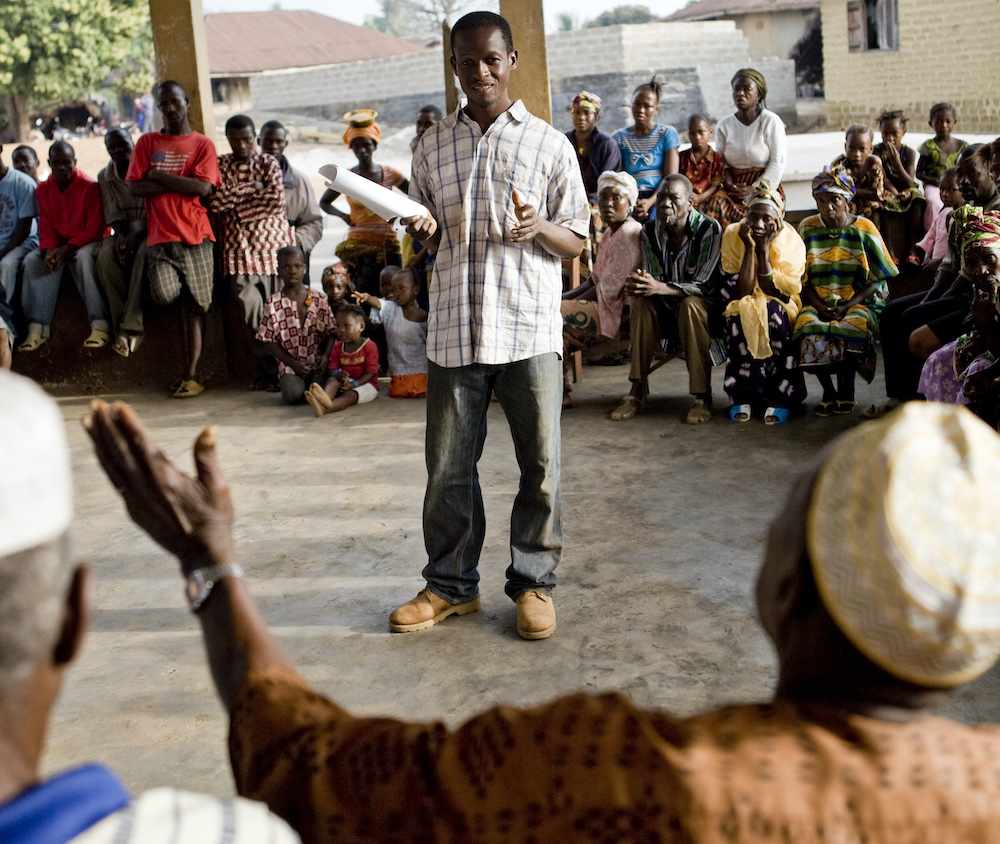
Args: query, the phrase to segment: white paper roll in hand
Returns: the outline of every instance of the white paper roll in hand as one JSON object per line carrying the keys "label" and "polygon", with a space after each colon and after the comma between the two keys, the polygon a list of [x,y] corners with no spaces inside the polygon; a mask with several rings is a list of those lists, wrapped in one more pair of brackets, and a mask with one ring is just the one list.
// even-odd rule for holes
{"label": "white paper roll in hand", "polygon": [[329,164],[319,168],[319,173],[328,180],[327,187],[356,200],[388,223],[396,218],[404,218],[416,216],[430,216],[427,208],[400,193],[387,189],[379,184],[333,164]]}

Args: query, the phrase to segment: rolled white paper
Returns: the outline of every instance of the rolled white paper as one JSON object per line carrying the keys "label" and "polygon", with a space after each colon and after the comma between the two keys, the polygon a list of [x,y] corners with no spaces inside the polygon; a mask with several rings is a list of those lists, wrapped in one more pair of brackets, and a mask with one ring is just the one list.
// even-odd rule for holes
{"label": "rolled white paper", "polygon": [[428,208],[412,200],[400,193],[387,189],[381,185],[334,164],[329,164],[319,168],[319,173],[328,179],[327,186],[340,193],[353,198],[387,222],[397,218],[404,218],[429,214]]}

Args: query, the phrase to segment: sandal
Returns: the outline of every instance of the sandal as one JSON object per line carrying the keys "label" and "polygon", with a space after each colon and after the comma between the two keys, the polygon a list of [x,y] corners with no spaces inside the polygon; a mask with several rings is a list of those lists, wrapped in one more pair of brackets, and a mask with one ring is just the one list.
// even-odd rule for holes
{"label": "sandal", "polygon": [[633,418],[645,409],[645,400],[641,400],[632,395],[627,395],[622,400],[621,404],[612,411],[609,418],[615,421],[626,421]]}
{"label": "sandal", "polygon": [[819,401],[814,410],[814,415],[818,417],[825,418],[830,417],[834,412],[835,401]]}
{"label": "sandal", "polygon": [[898,399],[893,398],[884,404],[880,405],[873,405],[863,411],[862,416],[867,419],[879,419],[898,407],[902,402]]}
{"label": "sandal", "polygon": [[772,426],[787,422],[790,416],[790,412],[787,408],[775,407],[768,407],[765,411],[763,420],[765,425]]}
{"label": "sandal", "polygon": [[47,338],[35,333],[29,333],[25,339],[16,349],[20,352],[29,352],[37,350],[40,346],[46,342]]}
{"label": "sandal", "polygon": [[[132,334],[125,332],[120,332],[116,338],[112,346],[113,351],[126,359],[137,350],[143,338],[143,334]],[[175,389],[179,388],[180,382]]]}
{"label": "sandal", "polygon": [[837,400],[834,408],[833,413],[837,415],[849,415],[853,413],[857,405],[856,400]]}
{"label": "sandal", "polygon": [[729,417],[732,421],[741,422],[749,422],[752,418],[752,408],[750,404],[742,404],[738,405],[734,404],[729,408]]}
{"label": "sandal", "polygon": [[93,329],[83,344],[83,348],[90,350],[103,348],[108,342],[110,338],[107,332],[101,330]]}
{"label": "sandal", "polygon": [[712,413],[711,403],[701,398],[696,398],[692,406],[688,411],[685,422],[690,425],[704,424],[710,421]]}
{"label": "sandal", "polygon": [[181,382],[180,386],[173,394],[174,397],[181,398],[195,397],[201,394],[204,390],[203,386],[193,379],[189,379]]}

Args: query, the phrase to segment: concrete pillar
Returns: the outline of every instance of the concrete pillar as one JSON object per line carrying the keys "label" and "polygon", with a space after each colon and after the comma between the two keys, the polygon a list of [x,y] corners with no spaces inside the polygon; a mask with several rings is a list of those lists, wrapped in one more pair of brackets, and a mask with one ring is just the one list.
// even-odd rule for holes
{"label": "concrete pillar", "polygon": [[190,101],[189,118],[192,128],[215,140],[214,120],[209,71],[207,44],[201,0],[149,0],[156,57],[156,72],[157,82],[169,79],[177,81],[185,88]]}
{"label": "concrete pillar", "polygon": [[550,123],[552,119],[550,85],[544,22],[544,3],[540,0],[500,0],[500,14],[510,23],[515,47],[518,51],[519,61],[517,69],[512,72],[509,85],[510,95],[513,100],[521,99],[532,114]]}

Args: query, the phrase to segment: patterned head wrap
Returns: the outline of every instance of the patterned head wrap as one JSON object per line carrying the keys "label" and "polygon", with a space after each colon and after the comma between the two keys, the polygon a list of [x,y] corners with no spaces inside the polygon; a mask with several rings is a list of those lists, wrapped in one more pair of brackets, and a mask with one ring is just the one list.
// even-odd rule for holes
{"label": "patterned head wrap", "polygon": [[993,211],[985,213],[982,208],[969,205],[964,205],[952,211],[952,219],[963,254],[966,249],[978,247],[1000,247],[1000,212]]}
{"label": "patterned head wrap", "polygon": [[853,178],[848,170],[841,165],[833,168],[827,167],[812,180],[812,194],[827,193],[842,196],[849,200],[854,197],[856,188]]}
{"label": "patterned head wrap", "polygon": [[817,475],[807,518],[807,551],[822,602],[838,627],[865,657],[898,678],[927,687],[951,687],[971,680],[988,670],[1000,656],[1000,519],[1000,436],[963,406],[909,402],[883,420],[856,428],[838,440]]}
{"label": "patterned head wrap", "polygon": [[741,77],[752,80],[757,86],[759,93],[759,101],[762,108],[765,106],[768,88],[765,77],[758,71],[752,68],[744,68],[737,71],[731,79],[731,86]]}
{"label": "patterned head wrap", "polygon": [[351,142],[355,139],[364,137],[371,138],[377,147],[380,140],[380,129],[377,123],[371,123],[370,125],[364,126],[348,126],[343,135],[343,140],[346,146],[350,146]]}
{"label": "patterned head wrap", "polygon": [[601,99],[598,95],[585,91],[581,91],[572,101],[571,111],[575,111],[581,106],[589,106],[598,117],[601,113],[602,103]]}
{"label": "patterned head wrap", "polygon": [[630,209],[634,206],[638,198],[638,187],[635,179],[629,174],[624,172],[606,171],[599,176],[597,185],[598,193],[606,187],[611,186],[619,186],[625,189],[628,197]]}
{"label": "patterned head wrap", "polygon": [[771,189],[767,180],[763,180],[753,188],[747,199],[746,204],[748,209],[754,205],[763,204],[769,205],[776,210],[780,220],[784,218],[785,203],[784,199],[778,191]]}

